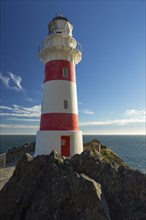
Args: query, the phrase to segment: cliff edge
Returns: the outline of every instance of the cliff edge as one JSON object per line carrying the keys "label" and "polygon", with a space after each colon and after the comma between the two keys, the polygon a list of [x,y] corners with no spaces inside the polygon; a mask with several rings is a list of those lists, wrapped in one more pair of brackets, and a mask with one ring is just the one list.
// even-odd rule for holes
{"label": "cliff edge", "polygon": [[0,202],[1,206],[0,211],[0,219],[7,220],[59,220],[132,220],[146,220],[146,175],[131,169],[125,164],[123,160],[105,146],[102,146],[98,140],[93,140],[92,142],[88,143],[84,146],[84,151],[79,155],[74,155],[70,160],[61,156],[54,151],[49,155],[42,155],[34,158],[27,154],[17,164],[13,175],[0,192]]}

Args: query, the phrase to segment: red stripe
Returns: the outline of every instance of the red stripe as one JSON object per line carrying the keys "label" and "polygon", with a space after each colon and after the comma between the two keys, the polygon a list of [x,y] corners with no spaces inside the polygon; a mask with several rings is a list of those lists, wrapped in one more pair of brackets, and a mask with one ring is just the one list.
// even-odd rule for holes
{"label": "red stripe", "polygon": [[46,113],[41,115],[41,119],[40,130],[79,130],[78,115],[69,113]]}
{"label": "red stripe", "polygon": [[[64,60],[52,60],[54,61],[50,61],[46,64],[45,69],[45,78],[44,82],[52,80],[64,80],[76,82],[75,71],[75,64],[71,62]],[[68,77],[64,77],[63,74],[63,68],[68,68]]]}

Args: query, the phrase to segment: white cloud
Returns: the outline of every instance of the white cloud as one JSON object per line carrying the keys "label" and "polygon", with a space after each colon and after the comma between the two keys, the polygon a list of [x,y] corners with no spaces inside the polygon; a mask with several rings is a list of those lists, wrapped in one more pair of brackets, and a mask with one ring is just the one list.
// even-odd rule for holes
{"label": "white cloud", "polygon": [[146,117],[145,119],[146,112],[142,110],[138,110],[133,109],[129,110],[126,110],[124,114],[123,113],[124,118],[120,119],[111,120],[101,121],[92,121],[82,122],[81,121],[80,126],[89,126],[106,125],[110,125],[121,126],[133,124],[142,123],[144,123],[142,124],[146,123]]}
{"label": "white cloud", "polygon": [[[4,115],[5,117],[4,119],[5,121],[1,126],[2,131],[4,132],[5,130],[11,133],[21,133],[21,129],[24,133],[27,131],[33,132],[39,129],[39,124],[38,122],[40,121],[41,107],[40,105],[36,105],[31,107],[25,107],[17,105],[14,104],[12,107],[6,106],[0,106],[0,109],[3,111],[0,113],[1,119]],[[20,124],[17,124],[17,121],[20,121]],[[11,123],[5,123],[6,121]],[[28,124],[29,122],[33,122],[29,124]]]}
{"label": "white cloud", "polygon": [[10,72],[8,72],[8,76],[3,76],[1,72],[0,75],[0,79],[5,86],[7,88],[11,90],[13,90],[19,92],[20,92],[20,91],[24,93],[25,99],[29,102],[33,102],[33,99],[27,96],[27,91],[23,88],[22,87],[21,82],[22,84],[22,79],[21,77]]}
{"label": "white cloud", "polygon": [[118,120],[101,121],[96,121],[82,122],[81,121],[80,126],[89,126],[104,125],[111,125],[122,126],[130,124],[140,123],[144,123],[146,121],[143,119],[120,119]]}
{"label": "white cloud", "polygon": [[9,71],[9,75],[11,79],[16,85],[16,86],[12,88],[16,88],[14,89],[18,91],[20,90],[24,90],[23,89],[21,85],[22,79],[21,77],[14,74],[10,72]]}
{"label": "white cloud", "polygon": [[129,110],[125,110],[127,111],[123,114],[127,117],[127,116],[130,117],[128,116],[135,117],[145,117],[146,115],[146,111],[142,110],[131,109]]}
{"label": "white cloud", "polygon": [[10,117],[5,120],[14,121],[28,121],[26,122],[30,121],[28,122],[32,121],[30,122],[36,122],[40,121],[39,117],[38,119],[34,118],[36,119],[32,118],[20,118]]}
{"label": "white cloud", "polygon": [[6,76],[2,76],[1,72],[0,75],[0,79],[6,87],[9,87],[9,84],[10,78]]}
{"label": "white cloud", "polygon": [[4,109],[11,110],[11,108],[6,106],[0,106],[0,109]]}
{"label": "white cloud", "polygon": [[94,115],[96,113],[87,109],[82,109],[80,110],[79,111],[79,112],[85,114]]}
{"label": "white cloud", "polygon": [[0,79],[7,88],[10,89],[17,91],[22,91],[24,90],[21,85],[22,79],[21,77],[10,72],[8,72],[8,75],[10,76],[3,76],[1,72],[0,75]]}
{"label": "white cloud", "polygon": [[41,113],[41,105],[38,105],[30,107],[25,107],[17,105],[14,104],[12,107],[2,106],[0,106],[0,109],[4,109],[10,111],[8,112],[1,112],[0,115],[1,116],[18,117],[24,117],[31,118],[36,117],[34,118],[39,118]]}
{"label": "white cloud", "polygon": [[26,100],[30,102],[33,102],[34,100],[32,98],[26,97]]}
{"label": "white cloud", "polygon": [[25,128],[30,129],[37,129],[40,127],[37,125],[28,125],[18,124],[20,125],[16,124],[1,124],[1,128],[7,128],[20,129],[27,129]]}

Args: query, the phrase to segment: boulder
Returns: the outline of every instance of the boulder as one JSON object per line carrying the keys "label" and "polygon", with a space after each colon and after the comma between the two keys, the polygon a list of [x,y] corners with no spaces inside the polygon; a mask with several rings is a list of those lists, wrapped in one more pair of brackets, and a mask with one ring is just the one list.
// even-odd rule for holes
{"label": "boulder", "polygon": [[21,161],[17,164],[16,169],[12,177],[2,190],[0,195],[1,203],[0,215],[1,219],[6,220],[12,219],[15,220],[24,220],[22,219],[31,220],[37,220],[44,219],[42,220],[59,219],[69,219],[73,220],[88,219],[94,220],[95,219],[104,220],[108,219],[107,206],[108,206],[101,189],[101,185],[97,182],[90,178],[84,174],[79,174],[71,167],[66,164],[64,158],[59,155],[54,151],[48,156],[42,155],[37,157],[32,160],[27,156],[23,157]]}
{"label": "boulder", "polygon": [[[32,158],[28,153],[18,163],[13,175],[0,192],[0,202],[1,206],[0,213],[0,219],[7,220],[51,220],[98,220],[146,220],[146,176],[138,171],[130,169],[116,154],[98,142],[96,146],[95,139],[93,148],[93,142],[88,144],[88,150],[86,150],[80,154],[76,154],[72,158],[68,159],[58,154],[55,150],[49,155],[43,155]],[[99,145],[101,146],[99,153]]]}
{"label": "boulder", "polygon": [[[102,157],[102,155],[99,157],[95,150],[89,150],[84,152],[80,155],[76,155],[71,158],[70,163],[74,170],[79,173],[83,173],[93,179],[97,182],[101,184],[103,194],[104,194],[108,204],[110,212],[110,216],[112,220],[142,220],[146,219],[146,175],[141,173],[140,171],[134,170],[129,168],[125,163],[119,162],[119,157],[115,159],[105,161]],[[115,154],[112,151],[112,153],[115,158]]]}

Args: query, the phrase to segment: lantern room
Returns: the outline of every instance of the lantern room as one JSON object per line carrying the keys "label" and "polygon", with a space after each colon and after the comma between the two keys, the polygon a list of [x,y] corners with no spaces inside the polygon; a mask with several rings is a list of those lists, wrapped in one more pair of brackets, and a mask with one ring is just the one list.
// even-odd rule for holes
{"label": "lantern room", "polygon": [[60,34],[65,35],[72,36],[73,25],[72,25],[68,19],[62,16],[58,16],[56,17],[49,23],[48,27],[49,35]]}

